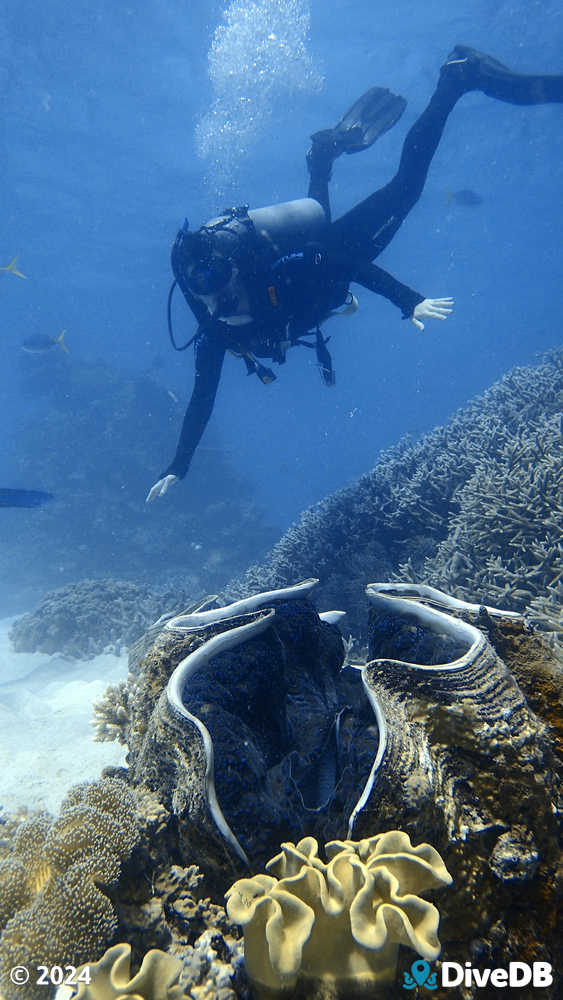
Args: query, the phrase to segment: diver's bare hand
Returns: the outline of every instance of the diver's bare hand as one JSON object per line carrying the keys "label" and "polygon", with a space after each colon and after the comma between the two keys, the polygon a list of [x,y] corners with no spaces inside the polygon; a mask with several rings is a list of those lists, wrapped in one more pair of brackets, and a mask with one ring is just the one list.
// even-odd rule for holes
{"label": "diver's bare hand", "polygon": [[432,319],[436,319],[445,320],[452,311],[454,304],[454,300],[450,297],[445,298],[431,299],[425,299],[416,306],[410,319],[413,324],[420,330],[424,330],[424,324],[423,320]]}
{"label": "diver's bare hand", "polygon": [[159,497],[164,496],[170,487],[174,484],[179,481],[179,477],[172,474],[171,475],[167,475],[157,481],[150,490],[146,498],[146,503],[152,502]]}

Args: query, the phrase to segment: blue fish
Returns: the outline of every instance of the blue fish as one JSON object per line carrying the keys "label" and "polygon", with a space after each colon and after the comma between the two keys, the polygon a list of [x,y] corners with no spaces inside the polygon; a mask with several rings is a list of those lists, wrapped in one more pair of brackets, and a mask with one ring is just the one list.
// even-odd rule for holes
{"label": "blue fish", "polygon": [[42,506],[53,499],[53,494],[45,491],[35,490],[0,488],[0,507],[8,507],[29,508]]}

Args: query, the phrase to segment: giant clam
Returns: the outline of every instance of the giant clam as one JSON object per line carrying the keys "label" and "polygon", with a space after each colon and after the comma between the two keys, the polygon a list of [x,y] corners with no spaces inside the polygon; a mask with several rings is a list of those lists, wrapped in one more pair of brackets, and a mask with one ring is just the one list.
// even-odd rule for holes
{"label": "giant clam", "polygon": [[335,611],[319,616],[306,597],[316,581],[306,581],[296,587],[257,596],[226,608],[175,617],[165,623],[136,680],[128,735],[129,761],[135,782],[146,784],[177,817],[190,859],[208,869],[214,853],[221,861],[227,851],[235,864],[263,863],[289,834],[297,841],[310,829],[325,840],[344,832],[340,817],[351,813],[370,769],[378,732],[369,725],[372,713],[354,671],[341,671],[346,649],[335,622],[341,615]]}
{"label": "giant clam", "polygon": [[170,618],[151,634],[151,647],[134,669],[123,722],[132,782],[155,795],[170,817],[166,836],[182,864],[198,863],[223,891],[232,877],[260,867],[282,842],[312,836],[324,841],[399,828],[418,841],[429,840],[442,855],[455,880],[441,917],[445,958],[491,960],[507,954],[525,961],[548,960],[555,937],[554,908],[556,899],[558,762],[550,714],[554,701],[541,695],[558,676],[552,652],[532,635],[522,616],[455,600],[431,588],[393,584],[372,584],[366,589],[370,605],[368,662],[362,665],[345,664],[346,646],[335,624],[339,614],[318,615],[308,598],[315,580],[254,597],[228,607]]}

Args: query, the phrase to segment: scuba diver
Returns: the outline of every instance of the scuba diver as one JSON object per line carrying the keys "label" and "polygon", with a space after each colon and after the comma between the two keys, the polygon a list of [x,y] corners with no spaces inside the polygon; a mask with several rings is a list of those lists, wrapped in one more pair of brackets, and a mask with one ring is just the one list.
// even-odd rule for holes
{"label": "scuba diver", "polygon": [[331,220],[328,187],[334,160],[344,153],[353,154],[367,149],[400,118],[406,101],[383,88],[372,88],[355,103],[335,127],[314,133],[307,159],[310,182],[307,198],[254,210],[243,207],[231,209],[192,232],[186,221],[177,236],[170,257],[175,278],[168,301],[169,330],[175,347],[170,321],[171,295],[177,283],[198,323],[196,335],[179,350],[195,342],[195,378],[175,457],[147,494],[147,502],[154,501],[185,475],[212,412],[226,350],[243,359],[248,374],[256,374],[265,385],[277,376],[258,359],[269,359],[283,365],[288,349],[299,344],[315,350],[322,378],[327,385],[335,384],[332,363],[320,326],[328,317],[354,311],[358,303],[349,286],[354,282],[388,299],[422,331],[426,319],[445,320],[454,307],[452,298],[430,298],[406,286],[373,263],[390,242],[423,192],[427,173],[450,112],[464,94],[475,90],[500,101],[523,105],[563,102],[563,75],[525,75],[512,72],[496,60],[469,47],[457,45],[441,68],[438,84],[426,109],[412,126],[404,142],[398,171],[389,183],[336,220]]}

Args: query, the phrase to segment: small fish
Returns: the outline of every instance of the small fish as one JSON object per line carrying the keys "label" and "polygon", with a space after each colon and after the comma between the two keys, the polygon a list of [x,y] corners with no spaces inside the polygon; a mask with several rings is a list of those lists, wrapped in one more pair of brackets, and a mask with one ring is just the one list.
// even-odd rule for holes
{"label": "small fish", "polygon": [[0,271],[4,271],[15,275],[21,278],[26,279],[27,276],[17,269],[17,263],[18,257],[14,256],[7,266],[0,266]]}
{"label": "small fish", "polygon": [[0,508],[14,507],[25,508],[40,507],[47,503],[53,499],[53,494],[39,490],[35,490],[0,488]]}
{"label": "small fish", "polygon": [[447,199],[447,204],[454,202],[457,204],[468,207],[474,207],[483,203],[483,198],[478,193],[471,189],[463,189],[453,192],[448,192]]}
{"label": "small fish", "polygon": [[58,345],[65,353],[69,353],[68,349],[64,341],[66,330],[62,330],[60,334],[56,337],[51,337],[47,335],[40,334],[34,335],[24,340],[21,346],[26,353],[35,354],[45,354]]}

